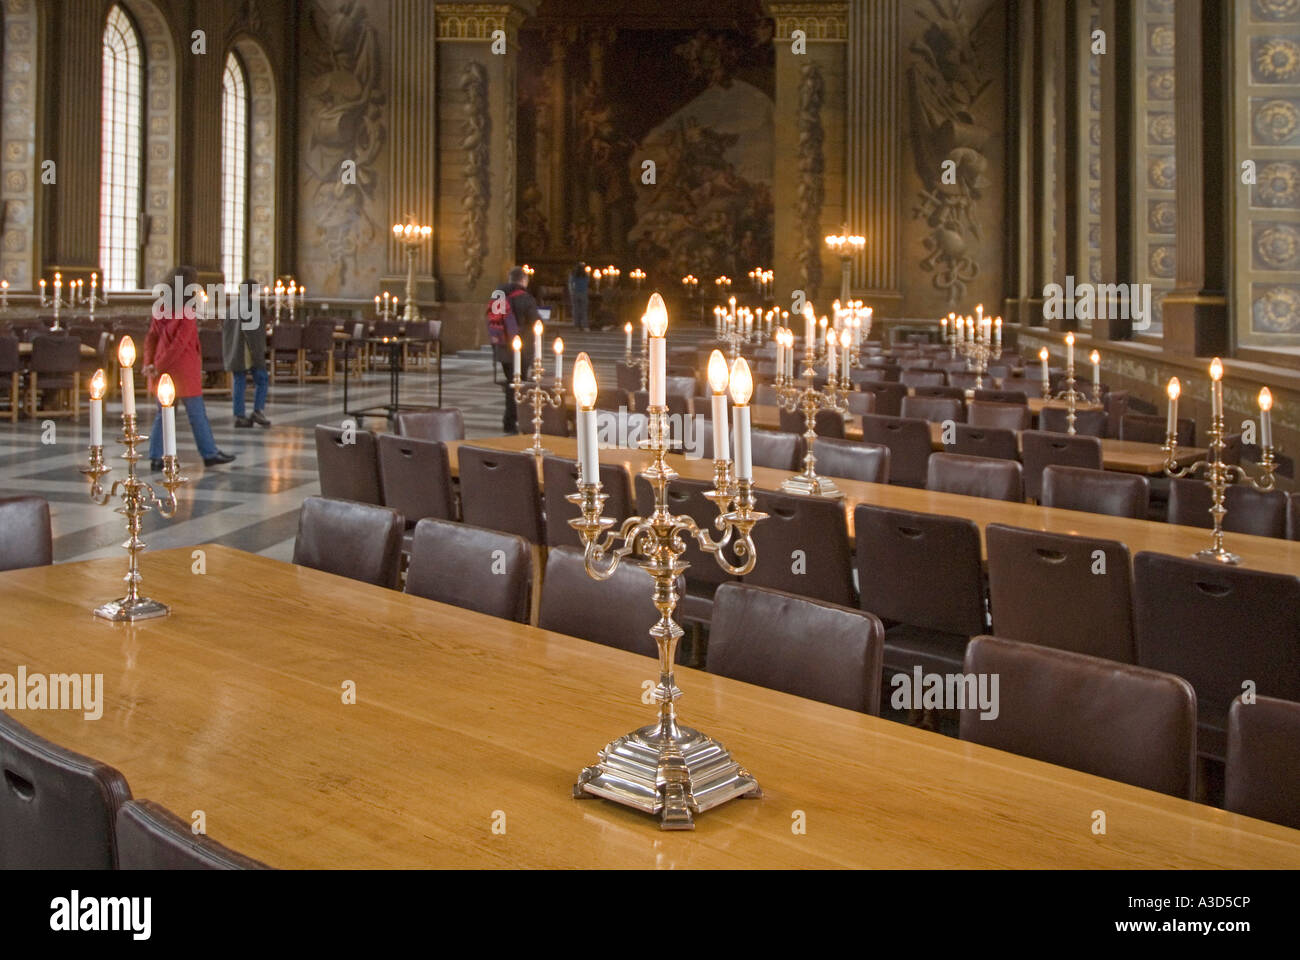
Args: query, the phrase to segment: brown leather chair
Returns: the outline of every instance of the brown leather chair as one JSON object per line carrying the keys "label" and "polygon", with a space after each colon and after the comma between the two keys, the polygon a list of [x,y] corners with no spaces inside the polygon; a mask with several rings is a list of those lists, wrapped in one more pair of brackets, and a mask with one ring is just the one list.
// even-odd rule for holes
{"label": "brown leather chair", "polygon": [[780,470],[798,470],[804,454],[804,444],[802,435],[754,428],[751,432],[751,455],[753,465]]}
{"label": "brown leather chair", "polygon": [[233,389],[233,377],[225,368],[223,332],[218,328],[202,328],[198,331],[201,361],[201,369],[206,385],[201,389],[205,396],[230,394]]}
{"label": "brown leather chair", "polygon": [[383,503],[378,462],[378,448],[374,435],[358,426],[351,434],[351,442],[346,442],[345,430],[327,425],[317,425],[314,430],[318,472],[322,497],[379,505]]}
{"label": "brown leather chair", "polygon": [[7,713],[0,711],[0,869],[86,869],[107,870],[117,867],[114,822],[119,807],[132,796],[123,774],[108,765],[64,748],[33,733]]}
{"label": "brown leather chair", "polygon": [[902,399],[901,414],[902,418],[910,418],[942,423],[946,421],[962,422],[964,418],[963,403],[955,398],[920,396],[909,396]]}
{"label": "brown leather chair", "polygon": [[866,383],[878,383],[889,382],[890,374],[897,376],[897,372],[888,368],[875,366],[862,369],[850,369],[850,383],[856,385]]}
{"label": "brown leather chair", "polygon": [[1023,390],[979,388],[974,391],[974,401],[1010,404],[1016,404],[1027,406],[1028,394]]}
{"label": "brown leather chair", "polygon": [[397,587],[403,532],[406,526],[401,514],[389,508],[344,500],[308,497],[302,503],[292,563],[391,589]]}
{"label": "brown leather chair", "polygon": [[[845,435],[843,415],[833,410],[819,409],[815,414],[814,429],[819,439],[824,438],[833,438],[842,439]],[[779,411],[780,432],[802,435],[806,430],[806,420],[802,408],[792,412],[782,408]]]}
{"label": "brown leather chair", "polygon": [[405,585],[405,593],[521,623],[528,623],[533,579],[533,551],[525,540],[515,535],[437,519],[423,519],[415,527]]}
{"label": "brown leather chair", "polygon": [[[543,489],[547,546],[553,547],[562,545],[581,547],[581,536],[567,521],[581,517],[581,511],[577,505],[568,501],[565,497],[578,491],[578,465],[576,460],[548,455],[543,458]],[[604,515],[620,522],[632,514],[632,484],[627,470],[621,463],[599,463],[602,490],[609,498],[604,505]],[[706,449],[711,453],[711,443]]]}
{"label": "brown leather chair", "polygon": [[987,631],[979,528],[970,520],[859,504],[855,510],[856,560],[861,608],[873,613],[886,622],[885,675],[901,671],[910,674],[917,665],[925,672],[951,673],[959,670],[968,638]]}
{"label": "brown leather chair", "polygon": [[1244,703],[1239,695],[1229,707],[1225,780],[1225,810],[1300,829],[1300,703],[1260,696],[1252,703]]}
{"label": "brown leather chair", "polygon": [[872,715],[879,715],[884,636],[884,627],[875,615],[786,593],[732,582],[718,588],[707,656],[708,672]]}
{"label": "brown leather chair", "polygon": [[382,434],[377,439],[383,505],[401,512],[409,529],[426,517],[448,520],[455,520],[455,500],[447,447],[441,442]]}
{"label": "brown leather chair", "polygon": [[[292,373],[292,381],[301,384],[304,370],[303,333],[303,323],[285,321],[275,325],[271,338],[271,345],[269,371],[271,383],[277,382],[280,365],[288,365]],[[379,324],[376,324],[376,335],[380,335],[378,331]]]}
{"label": "brown leather chair", "polygon": [[0,499],[0,571],[48,565],[53,563],[52,534],[48,501],[39,496],[18,496]]}
{"label": "brown leather chair", "polygon": [[[1108,418],[1105,410],[1076,410],[1075,436],[1096,437],[1100,438],[1107,436]],[[1068,410],[1058,407],[1045,407],[1039,412],[1038,429],[1042,431],[1068,434]]]}
{"label": "brown leather chair", "polygon": [[[334,340],[334,321],[329,319],[318,319],[310,322],[304,327],[302,335],[302,353],[303,361],[302,376],[304,382],[322,382],[333,383],[335,369]],[[313,366],[316,372],[312,373]]]}
{"label": "brown leather chair", "polygon": [[1019,431],[1029,427],[1029,416],[1027,404],[1003,403],[978,400],[972,400],[967,406],[967,423],[971,426]]}
{"label": "brown leather chair", "polygon": [[923,385],[910,388],[910,395],[914,397],[934,397],[955,399],[961,402],[963,406],[963,412],[966,398],[966,389],[959,387],[944,385]]}
{"label": "brown leather chair", "polygon": [[1023,486],[1020,463],[1012,460],[943,453],[933,453],[928,464],[927,489],[949,493],[1015,502],[1023,502]]}
{"label": "brown leather chair", "polygon": [[899,382],[906,387],[930,386],[941,386],[946,385],[946,375],[942,371],[917,367],[910,365],[904,367],[900,375]]}
{"label": "brown leather chair", "polygon": [[1300,701],[1300,578],[1141,551],[1134,559],[1135,632],[1138,664],[1183,676],[1195,687],[1200,721],[1199,748],[1202,755],[1222,760],[1226,745],[1227,711],[1233,699],[1242,692],[1244,681],[1252,681],[1259,694]]}
{"label": "brown leather chair", "polygon": [[979,383],[987,382],[988,378],[974,372],[959,370],[947,371],[947,382],[950,387],[966,390],[974,390]]}
{"label": "brown leather chair", "polygon": [[531,543],[541,545],[545,543],[541,496],[539,492],[536,461],[531,453],[501,451],[466,445],[458,447],[458,459],[462,518],[465,523],[520,536]]}
{"label": "brown leather chair", "polygon": [[852,557],[843,502],[836,498],[781,494],[759,491],[755,496],[757,509],[769,516],[753,528],[752,535],[757,555],[769,562],[758,562],[751,573],[744,575],[745,584],[775,589],[842,605],[854,605],[855,599],[852,571]]}
{"label": "brown leather chair", "polygon": [[177,816],[158,804],[145,800],[128,800],[117,811],[115,827],[119,870],[270,870],[266,864],[238,853],[204,835],[194,835],[190,822]]}
{"label": "brown leather chair", "polygon": [[1300,492],[1293,492],[1288,494],[1287,516],[1287,540],[1300,540]]}
{"label": "brown leather chair", "polygon": [[[852,412],[860,414],[868,412],[878,416],[898,417],[901,413],[902,400],[909,395],[907,387],[897,383],[859,383],[859,392],[873,396],[873,409],[868,411],[851,407]],[[852,401],[852,394],[850,394],[850,404]]]}
{"label": "brown leather chair", "polygon": [[1043,470],[1040,502],[1043,506],[1146,520],[1149,500],[1148,480],[1143,476],[1107,471],[1057,465],[1049,465]]}
{"label": "brown leather chair", "polygon": [[[1223,529],[1232,532],[1268,537],[1282,538],[1287,535],[1288,494],[1277,490],[1261,491],[1247,484],[1230,484],[1225,491],[1224,504],[1227,512],[1223,519]],[[1199,479],[1172,479],[1169,486],[1168,521],[1177,524],[1212,529],[1213,523],[1209,511],[1212,506],[1212,493],[1207,483]]]}
{"label": "brown leather chair", "polygon": [[[1167,417],[1159,414],[1150,415],[1127,413],[1119,420],[1118,440],[1162,445],[1166,440]],[[1196,420],[1179,417],[1177,425],[1177,443],[1184,447],[1195,447]]]}
{"label": "brown leather chair", "polygon": [[954,441],[949,452],[964,455],[1018,461],[1020,456],[1018,433],[1014,430],[991,427],[979,427],[966,424],[956,424],[954,430]]}
{"label": "brown leather chair", "polygon": [[[77,338],[64,335],[40,335],[33,339],[28,378],[28,415],[34,418],[39,415],[50,417],[70,416],[75,420],[79,418],[80,402],[80,357],[81,343]],[[43,405],[43,391],[52,391],[65,395],[67,402],[50,406]]]}
{"label": "brown leather chair", "polygon": [[876,395],[869,392],[854,391],[847,394],[847,408],[849,413],[858,415],[876,413]]}
{"label": "brown leather chair", "polygon": [[901,359],[901,364],[904,371],[911,370],[918,370],[927,371],[935,369],[935,359],[924,355],[919,351],[915,352],[910,352],[906,359]]}
{"label": "brown leather chair", "polygon": [[396,435],[424,440],[445,442],[465,439],[465,432],[463,414],[459,408],[452,407],[426,411],[397,412],[395,419]]}
{"label": "brown leather chair", "polygon": [[1190,684],[1179,676],[1077,653],[981,635],[969,642],[963,671],[978,678],[997,677],[996,716],[984,716],[979,706],[963,708],[960,714],[960,739],[1187,799],[1194,799],[1196,778],[1196,696]]}
{"label": "brown leather chair", "polygon": [[[570,547],[558,547],[548,552],[537,623],[540,628],[656,658],[659,652],[648,631],[661,619],[653,601],[653,581],[643,568],[632,562],[623,562],[607,581],[595,581],[586,571],[583,551]],[[674,662],[682,662],[683,647],[679,643]]]}
{"label": "brown leather chair", "polygon": [[1053,647],[1127,663],[1135,663],[1131,561],[1127,545],[1116,541],[1044,532],[991,523],[985,527],[989,597],[994,634],[1016,641]]}
{"label": "brown leather chair", "polygon": [[819,438],[814,448],[817,472],[821,475],[870,483],[889,483],[890,450],[887,446],[845,439]]}
{"label": "brown leather chair", "polygon": [[932,449],[929,424],[925,420],[871,415],[862,415],[862,438],[864,442],[884,445],[890,449],[890,483],[923,489],[928,476],[928,462]]}
{"label": "brown leather chair", "polygon": [[0,380],[8,379],[8,390],[0,394],[0,398],[8,399],[8,418],[12,424],[17,422],[20,408],[20,382],[23,368],[19,351],[20,345],[19,338],[6,332],[0,334]]}
{"label": "brown leather chair", "polygon": [[1028,430],[1020,432],[1021,457],[1024,468],[1025,496],[1038,502],[1042,495],[1042,473],[1047,465],[1075,466],[1101,470],[1103,466],[1102,446],[1099,439],[1095,437],[1069,435],[1043,431]]}

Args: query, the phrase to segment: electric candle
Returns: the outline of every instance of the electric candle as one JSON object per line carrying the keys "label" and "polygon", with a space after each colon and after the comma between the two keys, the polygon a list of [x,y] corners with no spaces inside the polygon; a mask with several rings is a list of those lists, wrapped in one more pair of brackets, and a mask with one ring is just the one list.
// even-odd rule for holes
{"label": "electric candle", "polygon": [[160,379],[157,391],[158,400],[162,408],[163,450],[164,456],[174,457],[176,453],[175,412],[174,404],[176,397],[175,387],[169,374],[164,373]]}
{"label": "electric candle", "polygon": [[630,321],[624,325],[625,339],[625,353],[630,355],[632,346],[632,331],[633,327]]}
{"label": "electric candle", "polygon": [[1258,401],[1261,413],[1260,430],[1260,444],[1263,448],[1271,449],[1273,445],[1272,439],[1271,418],[1272,397],[1269,389],[1265,387],[1259,392]]}
{"label": "electric candle", "polygon": [[994,338],[995,348],[1000,351],[1002,338],[1002,319],[999,315],[994,322]]}
{"label": "electric candle", "polygon": [[1045,386],[1050,383],[1049,368],[1048,364],[1049,358],[1049,350],[1044,346],[1039,352],[1039,356],[1041,364],[1041,376],[1042,382]]}
{"label": "electric candle", "polygon": [[106,390],[106,379],[103,369],[98,369],[92,377],[89,385],[90,447],[102,447],[103,443],[102,434],[102,416],[103,400]]}
{"label": "electric candle", "polygon": [[785,368],[785,353],[784,332],[778,329],[776,337],[777,353],[777,367],[778,375],[783,376]]}
{"label": "electric candle", "polygon": [[123,416],[134,416],[136,412],[135,405],[133,373],[133,367],[136,357],[136,351],[132,338],[124,335],[119,345],[118,356],[120,371],[120,379],[122,394]]}
{"label": "electric candle", "polygon": [[563,378],[563,354],[564,346],[562,338],[557,337],[553,345],[553,349],[555,356],[555,379],[557,383],[561,383]]}
{"label": "electric candle", "polygon": [[534,344],[534,356],[540,359],[542,355],[542,344],[543,324],[539,319],[533,324]]}
{"label": "electric candle", "polygon": [[1169,400],[1167,412],[1166,436],[1176,437],[1178,403],[1181,390],[1180,380],[1176,377],[1172,377],[1169,382],[1167,388],[1167,393]]}
{"label": "electric candle", "polygon": [[1215,357],[1210,366],[1212,401],[1212,416],[1218,418],[1223,417],[1223,402],[1222,383],[1223,367],[1220,358]]}
{"label": "electric candle", "polygon": [[712,392],[713,460],[730,460],[730,440],[728,432],[727,403],[727,390],[730,378],[727,363],[721,351],[715,349],[711,354],[708,365],[708,380]]}
{"label": "electric candle", "polygon": [[753,380],[746,360],[739,356],[731,368],[729,383],[733,404],[733,426],[735,450],[735,475],[738,480],[752,480],[752,464],[749,402],[753,388]]}
{"label": "electric candle", "polygon": [[840,337],[841,357],[841,381],[843,385],[847,386],[849,382],[850,360],[850,352],[851,336],[848,329],[841,331]]}
{"label": "electric candle", "polygon": [[522,342],[520,337],[517,335],[512,339],[513,362],[513,379],[517,381],[521,378],[521,356]]}
{"label": "electric candle", "polygon": [[1101,382],[1100,359],[1099,351],[1094,349],[1090,355],[1090,361],[1092,365],[1092,382],[1096,392],[1100,392]]}
{"label": "electric candle", "polygon": [[805,325],[805,334],[804,339],[806,351],[813,349],[813,341],[815,330],[815,316],[811,304],[806,304],[804,309]]}
{"label": "electric candle", "polygon": [[661,296],[656,292],[650,297],[645,316],[646,328],[649,339],[649,406],[663,408],[666,404],[666,341],[665,337],[668,324],[668,317],[665,304]]}
{"label": "electric candle", "polygon": [[1075,339],[1072,331],[1066,335],[1065,341],[1067,348],[1067,368],[1073,368],[1074,364],[1074,347]]}
{"label": "electric candle", "polygon": [[829,330],[826,335],[826,351],[827,373],[828,377],[833,378],[836,376],[837,359],[837,336],[833,330]]}
{"label": "electric candle", "polygon": [[593,483],[599,479],[599,465],[597,445],[596,413],[594,408],[597,395],[597,383],[592,365],[587,353],[581,351],[574,364],[573,390],[578,408],[576,418],[579,465],[582,482]]}

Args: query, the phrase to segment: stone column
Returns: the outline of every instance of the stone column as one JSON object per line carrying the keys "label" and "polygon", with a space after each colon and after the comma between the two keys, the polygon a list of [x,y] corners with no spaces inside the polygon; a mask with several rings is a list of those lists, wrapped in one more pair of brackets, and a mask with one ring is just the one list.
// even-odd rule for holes
{"label": "stone column", "polygon": [[38,48],[38,15],[34,0],[12,0],[0,13],[3,34],[0,38],[0,124],[0,216],[0,277],[8,281],[13,292],[31,290],[37,285],[38,256],[37,235],[38,213],[37,201],[43,191],[36,136],[38,128],[38,94],[43,88],[40,70],[44,56]]}
{"label": "stone column", "polygon": [[[1040,270],[1030,299],[1042,298],[1042,291],[1049,283],[1065,284],[1065,276],[1072,268],[1067,240],[1069,234],[1070,214],[1069,201],[1073,190],[1065,155],[1079,147],[1074,141],[1066,105],[1066,89],[1074,90],[1077,84],[1068,71],[1069,59],[1066,55],[1066,7],[1054,1],[1040,4],[1039,43],[1041,60],[1039,78],[1042,94],[1039,128],[1043,154],[1039,185],[1043,193],[1038,229],[1041,252]],[[1034,322],[1045,322],[1050,329],[1057,332],[1076,329],[1077,319],[1057,318],[1043,321],[1040,307]]]}
{"label": "stone column", "polygon": [[[1132,145],[1135,134],[1133,112],[1128,105],[1133,102],[1133,79],[1132,58],[1121,53],[1132,49],[1133,35],[1132,11],[1126,0],[1101,0],[1101,28],[1106,36],[1107,54],[1100,57],[1101,179],[1101,281],[1111,283],[1130,283],[1133,279],[1133,198],[1132,179],[1134,163]],[[1094,338],[1113,340],[1129,338],[1132,321],[1125,318],[1101,319],[1093,319],[1091,333]]]}
{"label": "stone column", "polygon": [[1227,353],[1231,345],[1227,308],[1227,271],[1231,221],[1228,204],[1228,146],[1225,103],[1231,89],[1230,66],[1231,0],[1177,0],[1175,11],[1175,68],[1177,247],[1175,289],[1166,297],[1164,307],[1164,344],[1171,353],[1198,356]]}
{"label": "stone column", "polygon": [[[848,50],[848,4],[844,2],[767,2],[764,7],[775,22],[775,66],[774,151],[779,160],[774,173],[774,270],[777,301],[788,300],[791,291],[802,288],[820,312],[829,312],[830,301],[839,296],[841,271],[840,259],[829,251],[822,238],[839,231],[847,216],[845,175]],[[806,36],[806,53],[794,53],[792,47],[796,29]]]}
{"label": "stone column", "polygon": [[850,227],[866,236],[867,246],[854,265],[853,284],[856,293],[869,302],[881,316],[896,315],[902,303],[899,279],[900,238],[900,115],[899,0],[879,0],[848,5],[848,127],[847,197]]}
{"label": "stone column", "polygon": [[[443,344],[446,351],[470,348],[487,340],[483,317],[492,290],[503,282],[514,257],[516,150],[516,72],[518,52],[517,31],[525,16],[535,11],[518,3],[474,4],[439,3],[434,6],[437,43],[437,195],[435,217],[436,267],[442,289]],[[505,53],[492,53],[493,33],[499,30],[505,33]]]}
{"label": "stone column", "polygon": [[[426,0],[391,0],[389,22],[389,87],[391,94],[391,145],[389,151],[389,204],[387,228],[413,220],[420,225],[434,225],[437,178],[437,139],[436,118],[437,72],[435,21],[429,17]],[[415,303],[428,305],[438,299],[437,280],[433,275],[434,243],[430,242],[415,250]],[[394,240],[391,233],[386,231],[387,263],[382,285],[406,298],[405,285],[408,268],[407,248]]]}
{"label": "stone column", "polygon": [[[223,91],[224,49],[220,39],[224,34],[224,15],[220,5],[196,4],[191,7],[193,17],[181,30],[182,43],[178,48],[179,72],[181,83],[181,138],[178,147],[178,171],[181,183],[179,195],[185,199],[184,211],[177,228],[180,262],[196,267],[201,285],[221,282],[222,165],[221,110]],[[190,35],[201,28],[207,36],[207,54],[192,54]],[[194,108],[196,104],[217,106],[213,108]]]}
{"label": "stone column", "polygon": [[1012,15],[1015,19],[1016,96],[1012,98],[1012,114],[1018,127],[1016,139],[1016,221],[1013,232],[1016,248],[1010,252],[1015,261],[1014,272],[1018,282],[1016,291],[1006,304],[1006,316],[1023,325],[1042,325],[1042,303],[1043,247],[1041,241],[1043,206],[1044,139],[1041,128],[1043,95],[1039,86],[1043,64],[1040,39],[1041,21],[1037,0],[1020,0]]}

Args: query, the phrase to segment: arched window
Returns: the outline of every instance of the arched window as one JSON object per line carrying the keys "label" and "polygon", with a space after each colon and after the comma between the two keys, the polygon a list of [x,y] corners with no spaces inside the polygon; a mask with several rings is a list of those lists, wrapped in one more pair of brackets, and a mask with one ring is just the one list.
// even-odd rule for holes
{"label": "arched window", "polygon": [[233,51],[226,59],[223,82],[222,144],[222,265],[226,285],[231,286],[247,278],[248,220],[248,89],[244,67]]}
{"label": "arched window", "polygon": [[100,258],[106,290],[138,289],[140,285],[140,241],[144,66],[143,51],[138,31],[124,9],[116,3],[110,10],[103,35],[103,75]]}

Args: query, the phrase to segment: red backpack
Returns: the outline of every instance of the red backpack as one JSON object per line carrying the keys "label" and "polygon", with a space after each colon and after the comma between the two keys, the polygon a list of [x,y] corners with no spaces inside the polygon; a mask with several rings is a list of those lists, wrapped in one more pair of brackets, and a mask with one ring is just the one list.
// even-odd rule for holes
{"label": "red backpack", "polygon": [[513,310],[513,298],[526,292],[521,288],[510,292],[504,299],[495,295],[496,291],[490,301],[485,314],[490,343],[494,346],[510,347],[511,338],[518,333],[518,322]]}

